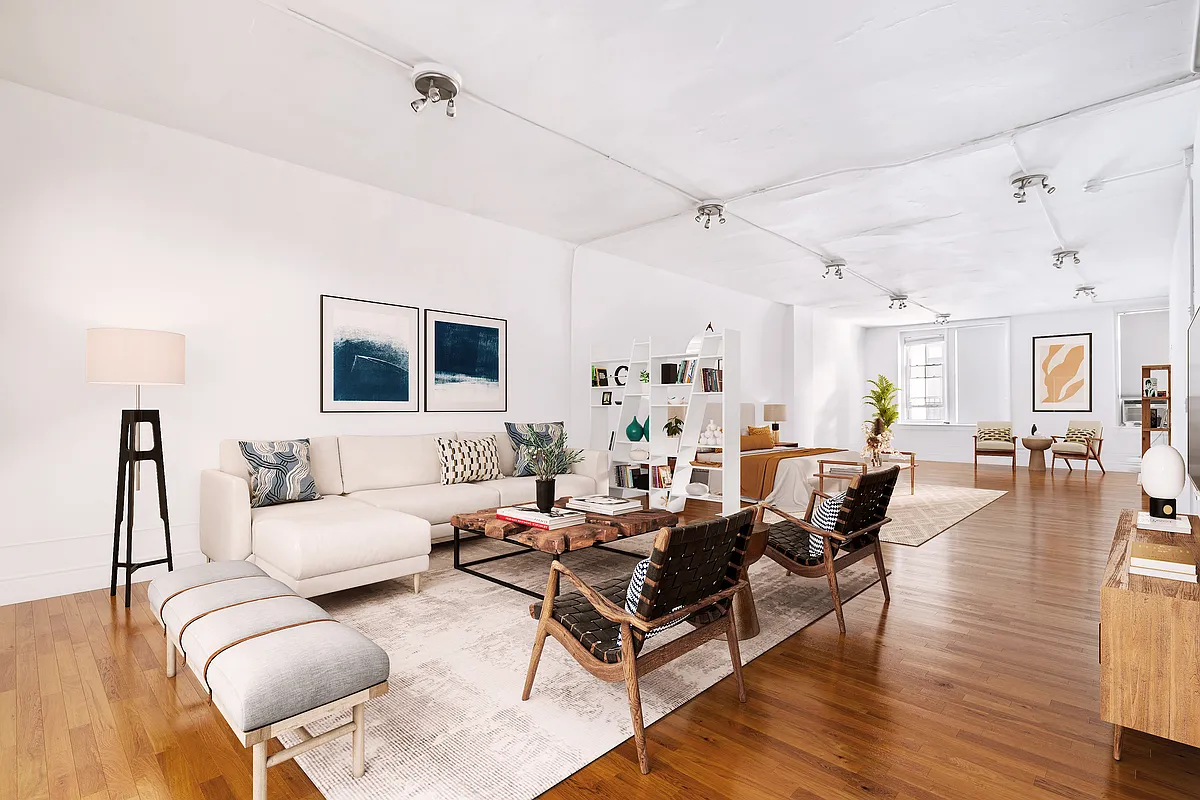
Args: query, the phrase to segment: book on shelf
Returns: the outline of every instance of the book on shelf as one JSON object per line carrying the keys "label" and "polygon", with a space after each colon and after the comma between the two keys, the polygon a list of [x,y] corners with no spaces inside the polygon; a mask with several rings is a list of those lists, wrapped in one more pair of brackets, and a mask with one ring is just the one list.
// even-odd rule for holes
{"label": "book on shelf", "polygon": [[1140,541],[1134,541],[1131,546],[1130,555],[1130,568],[1135,568],[1179,573],[1195,577],[1198,572],[1196,560],[1191,550],[1184,546]]}
{"label": "book on shelf", "polygon": [[581,524],[586,521],[586,515],[580,511],[556,508],[547,513],[539,511],[536,506],[515,506],[498,508],[495,515],[499,519],[545,530],[554,530],[565,527]]}
{"label": "book on shelf", "polygon": [[1129,570],[1129,574],[1177,581],[1181,582],[1194,583],[1198,582],[1197,575],[1167,570],[1161,570],[1130,566]]}
{"label": "book on shelf", "polygon": [[723,392],[723,372],[721,369],[709,368],[701,368],[701,379],[702,391],[707,392]]}
{"label": "book on shelf", "polygon": [[1191,526],[1187,517],[1181,516],[1174,519],[1169,519],[1154,517],[1147,511],[1139,511],[1137,518],[1136,528],[1144,530],[1172,533],[1191,533]]}

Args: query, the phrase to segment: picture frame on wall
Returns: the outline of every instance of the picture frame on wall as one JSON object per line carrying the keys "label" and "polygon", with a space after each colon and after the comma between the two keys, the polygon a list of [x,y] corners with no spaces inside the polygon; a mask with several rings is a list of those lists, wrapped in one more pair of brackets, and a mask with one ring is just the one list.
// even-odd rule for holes
{"label": "picture frame on wall", "polygon": [[432,412],[507,412],[507,320],[463,313],[425,309],[425,410]]}
{"label": "picture frame on wall", "polygon": [[320,372],[321,412],[417,412],[419,408],[419,344],[420,310],[411,306],[330,295],[320,295],[320,319],[321,339]]}
{"label": "picture frame on wall", "polygon": [[1032,411],[1037,412],[1062,412],[1088,413],[1092,411],[1093,380],[1091,332],[1074,334],[1032,337],[1033,352],[1032,373]]}

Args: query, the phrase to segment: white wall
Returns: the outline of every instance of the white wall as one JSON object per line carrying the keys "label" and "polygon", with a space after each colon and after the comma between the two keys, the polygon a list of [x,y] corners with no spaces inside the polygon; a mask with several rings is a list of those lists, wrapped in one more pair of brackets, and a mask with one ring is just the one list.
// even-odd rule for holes
{"label": "white wall", "polygon": [[[291,437],[338,433],[400,433],[456,429],[499,429],[503,421],[563,418],[568,412],[571,248],[558,241],[0,81],[0,262],[4,271],[0,315],[5,357],[0,376],[0,482],[5,519],[0,528],[0,604],[107,585],[120,409],[132,405],[132,387],[87,386],[83,377],[84,330],[92,325],[176,330],[188,336],[187,386],[143,390],[144,406],[162,408],[174,551],[182,564],[197,557],[198,472],[216,463],[217,440],[229,437]],[[508,318],[509,413],[505,414],[321,414],[319,410],[319,300],[325,293]],[[139,495],[135,556],[141,560],[161,551],[152,480]],[[768,312],[756,327],[748,311],[733,317],[761,339],[780,315]],[[667,282],[649,288],[641,277],[636,289],[654,305]],[[687,306],[701,305],[704,292],[687,289]],[[779,388],[770,380],[754,390],[768,396]],[[711,313],[695,308],[689,329]]]}
{"label": "white wall", "polygon": [[[1010,316],[1011,400],[1014,431],[1019,436],[1028,435],[1032,425],[1037,423],[1039,434],[1064,433],[1069,419],[1098,419],[1104,423],[1105,433],[1102,457],[1106,468],[1121,471],[1136,471],[1140,452],[1140,429],[1120,427],[1117,387],[1116,316],[1121,311],[1164,307],[1166,301],[1149,301],[1142,303],[1086,303],[1079,311]],[[1036,336],[1092,332],[1093,364],[1092,413],[1032,412],[1032,337]],[[969,462],[973,460],[974,420],[955,425],[900,425],[896,427],[895,443],[899,449],[914,450],[925,460]],[[863,379],[882,373],[896,381],[898,375],[897,350],[900,327],[868,329],[866,333]],[[1019,464],[1027,464],[1028,452],[1019,448]]]}
{"label": "white wall", "polygon": [[864,331],[860,326],[833,318],[828,312],[813,310],[812,315],[812,378],[808,389],[812,397],[812,435],[808,442],[818,447],[842,447],[857,450],[863,445],[862,423],[868,416],[861,399],[866,392],[864,373],[865,364]]}
{"label": "white wall", "polygon": [[741,332],[741,402],[755,404],[760,419],[763,402],[785,402],[792,408],[791,366],[785,364],[785,353],[791,352],[791,307],[709,284],[581,246],[575,253],[572,284],[571,355],[571,430],[588,430],[590,365],[593,358],[628,358],[633,340],[652,339],[654,352],[683,352],[691,338],[711,322],[715,330],[735,329]]}

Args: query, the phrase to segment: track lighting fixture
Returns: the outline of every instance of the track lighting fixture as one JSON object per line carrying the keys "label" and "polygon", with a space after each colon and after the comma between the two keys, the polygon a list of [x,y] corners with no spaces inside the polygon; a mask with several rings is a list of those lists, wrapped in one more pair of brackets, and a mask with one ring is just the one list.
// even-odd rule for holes
{"label": "track lighting fixture", "polygon": [[1095,300],[1097,296],[1096,290],[1094,286],[1085,285],[1077,287],[1073,298],[1078,299],[1082,297]]}
{"label": "track lighting fixture", "polygon": [[898,310],[903,310],[907,308],[908,295],[898,294],[890,296],[889,309]]}
{"label": "track lighting fixture", "polygon": [[726,221],[723,215],[723,205],[716,202],[705,202],[698,206],[695,221],[698,223],[703,222],[704,229],[709,229],[713,218],[717,218],[719,224],[724,224]]}
{"label": "track lighting fixture", "polygon": [[1019,204],[1027,203],[1027,190],[1031,188],[1041,188],[1048,194],[1053,194],[1056,188],[1049,184],[1047,175],[1039,173],[1017,176],[1011,180],[1011,184],[1015,191],[1013,196]]}
{"label": "track lighting fixture", "polygon": [[1054,260],[1053,264],[1055,268],[1061,270],[1068,259],[1071,259],[1075,265],[1079,265],[1081,261],[1078,250],[1062,249],[1052,251],[1052,256]]}
{"label": "track lighting fixture", "polygon": [[950,314],[946,313],[939,313],[935,315],[934,324],[943,326],[948,325],[950,318]]}
{"label": "track lighting fixture", "polygon": [[832,276],[840,280],[844,278],[843,269],[846,265],[846,261],[839,259],[835,259],[825,263],[825,270],[822,277],[825,278]]}
{"label": "track lighting fixture", "polygon": [[461,89],[462,81],[461,77],[456,71],[441,65],[431,63],[419,64],[414,68],[412,80],[414,87],[421,96],[409,104],[414,113],[420,113],[429,105],[436,104],[442,100],[446,100],[446,115],[453,119],[456,114],[455,98]]}

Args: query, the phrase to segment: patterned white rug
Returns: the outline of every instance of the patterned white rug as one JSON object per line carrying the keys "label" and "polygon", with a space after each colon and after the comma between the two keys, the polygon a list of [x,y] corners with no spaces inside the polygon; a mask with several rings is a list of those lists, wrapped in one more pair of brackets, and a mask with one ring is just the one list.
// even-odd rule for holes
{"label": "patterned white rug", "polygon": [[[296,759],[328,800],[394,798],[525,800],[538,795],[632,736],[624,683],[606,684],[590,676],[556,641],[548,639],[530,701],[519,700],[537,623],[528,616],[529,597],[451,569],[449,547],[435,545],[432,568],[420,595],[412,595],[410,580],[390,582],[317,599],[333,616],[356,627],[383,647],[391,658],[390,692],[367,706],[367,772],[360,780],[351,778],[350,740],[347,736]],[[766,557],[750,569],[762,633],[740,645],[743,662],[748,662],[833,609],[826,581],[792,577]],[[647,727],[731,673],[727,644],[721,637],[643,678],[640,686]],[[545,589],[549,556],[535,553],[485,565],[479,569],[535,589]],[[588,549],[565,556],[564,561],[588,580],[630,573],[635,559]],[[870,561],[854,565],[839,576],[843,598],[851,598],[877,581]],[[466,557],[473,559],[509,547],[490,541],[474,540]],[[645,536],[621,545],[631,550],[647,551],[652,537]],[[686,632],[685,625],[652,639],[650,648]],[[315,734],[346,721],[332,718],[309,728]],[[754,693],[753,679],[747,678],[747,692]]]}
{"label": "patterned white rug", "polygon": [[881,539],[889,543],[913,546],[919,546],[1003,496],[1006,492],[1002,491],[950,486],[923,485],[918,482],[915,494],[911,495],[906,491],[908,485],[898,486],[890,502],[888,514],[893,520],[881,530]]}

